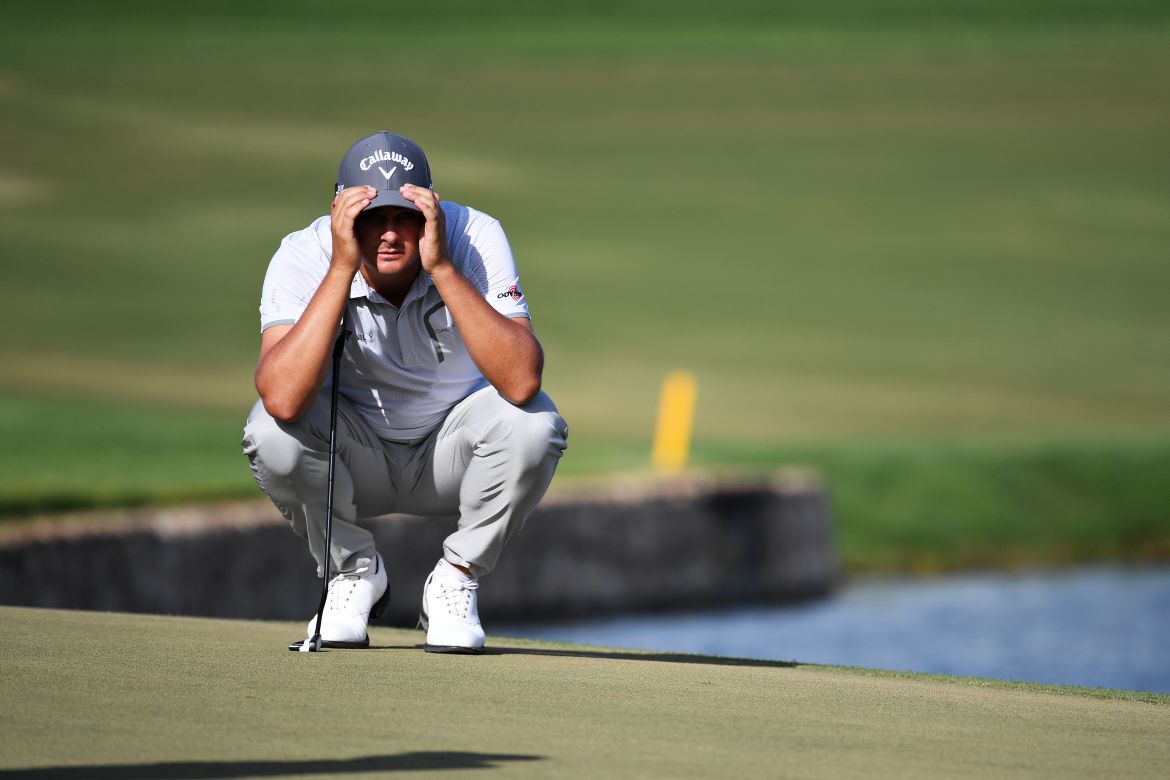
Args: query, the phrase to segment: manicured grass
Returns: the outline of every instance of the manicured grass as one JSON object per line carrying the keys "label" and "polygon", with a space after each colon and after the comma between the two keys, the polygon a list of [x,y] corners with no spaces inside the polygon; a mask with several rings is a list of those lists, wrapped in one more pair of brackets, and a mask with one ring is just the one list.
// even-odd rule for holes
{"label": "manicured grass", "polygon": [[245,416],[173,406],[85,398],[0,394],[0,432],[8,445],[0,450],[0,518],[97,506],[130,506],[142,504],[259,495],[240,447]]}
{"label": "manicured grass", "polygon": [[[660,380],[671,368],[692,368],[700,381],[695,460],[709,467],[778,466],[800,457],[825,470],[838,505],[845,555],[928,566],[937,547],[971,546],[954,560],[979,561],[1015,527],[1049,559],[1114,548],[1086,529],[1125,527],[1123,547],[1164,550],[1167,502],[1147,476],[1163,466],[1170,433],[1170,311],[1169,214],[1170,11],[1164,3],[855,2],[562,4],[437,2],[389,17],[382,3],[212,2],[174,8],[133,3],[9,3],[0,39],[0,173],[0,436],[0,513],[77,505],[243,494],[252,489],[235,443],[251,400],[260,283],[279,238],[325,211],[340,154],[355,137],[384,126],[422,141],[444,197],[477,205],[505,222],[548,358],[546,384],[574,431],[564,476],[643,468]],[[1066,544],[1039,542],[1066,526],[1080,528]],[[927,520],[941,504],[952,518]]]}
{"label": "manicured grass", "polygon": [[771,777],[1108,776],[1159,777],[1170,755],[1170,696],[886,674],[857,670],[494,639],[483,657],[435,656],[420,650],[420,632],[375,628],[372,650],[295,655],[284,649],[301,625],[0,608],[7,639],[0,649],[7,704],[0,714],[0,777],[349,776],[358,772],[426,772],[492,768],[513,777]]}

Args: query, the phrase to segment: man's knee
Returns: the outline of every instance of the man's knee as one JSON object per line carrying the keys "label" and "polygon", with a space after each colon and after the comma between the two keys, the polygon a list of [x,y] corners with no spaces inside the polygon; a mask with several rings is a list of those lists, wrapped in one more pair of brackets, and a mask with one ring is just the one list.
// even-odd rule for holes
{"label": "man's knee", "polygon": [[297,423],[281,423],[268,414],[261,402],[257,402],[248,418],[244,431],[243,446],[244,452],[253,463],[261,466],[266,474],[272,477],[281,478],[290,476],[297,471],[308,448],[298,433]]}
{"label": "man's knee", "polygon": [[568,426],[552,401],[544,392],[540,392],[537,396],[521,407],[505,403],[506,408],[503,414],[508,432],[507,441],[511,456],[527,466],[535,466],[548,459],[558,459],[567,445]]}

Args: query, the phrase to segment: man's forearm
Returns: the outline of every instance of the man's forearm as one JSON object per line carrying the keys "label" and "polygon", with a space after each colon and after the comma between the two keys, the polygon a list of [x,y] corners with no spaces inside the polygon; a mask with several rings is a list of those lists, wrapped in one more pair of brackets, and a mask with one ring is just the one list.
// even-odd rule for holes
{"label": "man's forearm", "polygon": [[276,419],[287,420],[296,419],[307,411],[323,384],[328,370],[330,353],[349,293],[352,277],[343,269],[331,268],[299,320],[272,344],[265,343],[256,372],[256,387],[267,411]]}
{"label": "man's forearm", "polygon": [[448,262],[430,275],[457,326],[470,355],[487,380],[508,400],[517,404],[526,403],[540,391],[543,368],[543,353],[539,342],[526,321],[521,322],[504,316],[490,306],[477,289]]}

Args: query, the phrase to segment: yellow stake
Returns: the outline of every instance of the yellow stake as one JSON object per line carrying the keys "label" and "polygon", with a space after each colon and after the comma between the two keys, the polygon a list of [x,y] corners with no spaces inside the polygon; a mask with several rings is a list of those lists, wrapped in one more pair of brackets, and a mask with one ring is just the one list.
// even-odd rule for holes
{"label": "yellow stake", "polygon": [[661,389],[657,425],[652,454],[652,463],[657,470],[664,473],[676,473],[685,466],[689,456],[697,391],[697,383],[693,374],[684,370],[676,370],[667,375]]}

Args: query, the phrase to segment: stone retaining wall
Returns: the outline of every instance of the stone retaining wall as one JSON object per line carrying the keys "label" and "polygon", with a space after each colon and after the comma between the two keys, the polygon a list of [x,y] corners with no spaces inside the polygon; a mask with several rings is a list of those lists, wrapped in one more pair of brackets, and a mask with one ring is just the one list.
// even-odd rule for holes
{"label": "stone retaining wall", "polygon": [[[829,592],[839,576],[824,492],[816,483],[786,475],[753,483],[679,481],[549,496],[509,545],[497,570],[483,580],[479,608],[485,620],[537,620],[550,617],[812,598]],[[0,604],[240,618],[304,619],[316,609],[320,589],[307,548],[266,500],[205,506],[48,518],[0,527]],[[414,625],[423,581],[441,553],[441,544],[455,522],[391,515],[368,522],[388,566],[393,591],[390,607],[379,623]]]}

